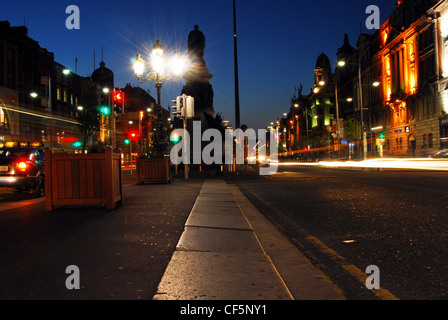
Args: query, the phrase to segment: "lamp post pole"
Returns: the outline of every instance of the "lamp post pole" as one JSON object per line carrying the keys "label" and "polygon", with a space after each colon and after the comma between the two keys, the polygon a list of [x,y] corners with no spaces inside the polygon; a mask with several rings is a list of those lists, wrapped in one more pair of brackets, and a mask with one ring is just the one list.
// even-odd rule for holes
{"label": "lamp post pole", "polygon": [[358,68],[358,72],[359,84],[358,83],[359,91],[359,105],[360,109],[361,127],[361,136],[363,148],[362,149],[362,157],[364,161],[366,158],[367,152],[366,137],[364,129],[363,108],[363,101],[362,82],[361,61],[361,57],[359,56]]}
{"label": "lamp post pole", "polygon": [[[362,150],[362,159],[366,159],[367,152],[367,148],[366,139],[364,128],[363,109],[363,104],[362,85],[362,81],[361,62],[361,58],[359,55],[359,58],[358,63],[351,63],[354,65],[358,64],[358,104],[360,111],[361,133],[361,138],[363,147]],[[346,65],[346,61],[342,60],[338,62],[338,65],[342,67]]]}
{"label": "lamp post pole", "polygon": [[240,128],[240,115],[239,94],[239,89],[238,68],[238,64],[237,43],[237,36],[236,15],[236,5],[235,0],[233,0],[233,12],[234,34],[234,57],[235,89],[235,119],[236,125],[235,123],[235,128],[238,129]]}
{"label": "lamp post pole", "polygon": [[337,121],[336,125],[336,129],[338,145],[338,159],[340,159],[340,147],[341,149],[340,143],[341,139],[340,138],[339,116],[339,111],[338,94],[337,75],[335,75],[335,94],[336,112],[336,121]]}

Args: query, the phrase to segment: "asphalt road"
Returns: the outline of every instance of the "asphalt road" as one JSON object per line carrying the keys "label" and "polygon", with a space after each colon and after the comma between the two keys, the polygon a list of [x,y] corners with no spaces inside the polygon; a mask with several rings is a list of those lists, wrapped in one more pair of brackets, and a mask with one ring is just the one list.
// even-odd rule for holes
{"label": "asphalt road", "polygon": [[[43,198],[35,199],[30,195],[18,195],[4,191],[0,197],[0,300],[49,300],[115,300],[150,300],[154,294],[183,230],[185,222],[193,206],[202,185],[202,180],[175,180],[169,184],[144,185],[138,186],[134,179],[128,177],[123,184],[123,205],[111,211],[101,207],[62,207],[50,212],[45,211]],[[79,268],[80,289],[67,290],[66,281],[73,272],[66,273],[66,268],[72,264]],[[29,201],[31,205],[25,206],[7,207],[6,203],[11,204],[13,199],[18,205]]]}
{"label": "asphalt road", "polygon": [[[407,171],[356,171],[289,166],[280,168],[276,175],[268,177],[253,175],[236,175],[228,178],[228,182],[238,185],[243,192],[299,249],[310,261],[327,275],[332,282],[340,288],[348,299],[420,299],[448,299],[448,172]],[[365,285],[368,275],[365,269],[371,265],[378,266],[380,273],[380,290],[368,290]]]}
{"label": "asphalt road", "polygon": [[[312,168],[282,167],[275,176],[265,177],[254,174],[228,175],[228,182],[237,185],[248,198],[290,239],[293,244],[343,292],[347,299],[358,300],[392,299],[448,299],[448,173],[420,171],[380,171],[370,172]],[[176,180],[170,184],[137,186],[134,181],[127,179],[124,188],[124,205],[112,211],[101,208],[60,208],[51,213],[45,212],[43,199],[35,199],[32,195],[0,194],[0,300],[19,299],[133,299],[151,299],[170,259],[181,234],[185,223],[202,185],[202,179]],[[64,284],[69,275],[64,272],[68,265],[77,265],[80,270],[81,290],[68,290]],[[365,285],[366,269],[370,265],[379,266],[381,290],[368,290]],[[6,208],[4,204],[16,199],[18,203],[31,202],[29,206]]]}

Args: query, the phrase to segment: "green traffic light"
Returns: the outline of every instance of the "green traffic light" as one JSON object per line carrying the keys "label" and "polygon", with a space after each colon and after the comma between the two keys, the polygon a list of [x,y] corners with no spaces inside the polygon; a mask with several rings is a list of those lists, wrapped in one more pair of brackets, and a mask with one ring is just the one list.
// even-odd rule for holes
{"label": "green traffic light", "polygon": [[74,145],[72,146],[77,147],[81,147],[82,145],[82,143],[78,141],[72,144]]}
{"label": "green traffic light", "polygon": [[384,132],[383,132],[379,135],[380,139],[384,139],[385,137]]}
{"label": "green traffic light", "polygon": [[130,140],[129,139],[125,139],[124,142],[127,146],[128,145],[130,144]]}
{"label": "green traffic light", "polygon": [[180,140],[179,136],[175,134],[171,136],[170,139],[173,143],[178,143]]}
{"label": "green traffic light", "polygon": [[108,115],[110,114],[110,109],[108,107],[104,106],[100,108],[101,113],[102,113],[107,116]]}

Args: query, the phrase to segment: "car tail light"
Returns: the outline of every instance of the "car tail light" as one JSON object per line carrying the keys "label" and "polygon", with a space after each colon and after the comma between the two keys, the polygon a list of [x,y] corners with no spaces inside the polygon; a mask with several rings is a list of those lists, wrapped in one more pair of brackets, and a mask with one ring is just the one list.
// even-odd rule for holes
{"label": "car tail light", "polygon": [[28,168],[28,164],[27,161],[21,160],[23,161],[18,161],[16,165],[18,173],[19,172],[26,172]]}

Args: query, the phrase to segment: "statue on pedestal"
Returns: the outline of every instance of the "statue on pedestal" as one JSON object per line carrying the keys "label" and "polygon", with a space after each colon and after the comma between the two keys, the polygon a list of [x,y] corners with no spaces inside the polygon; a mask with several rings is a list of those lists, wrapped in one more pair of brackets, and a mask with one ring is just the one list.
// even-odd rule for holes
{"label": "statue on pedestal", "polygon": [[191,59],[196,62],[199,61],[204,61],[205,41],[205,37],[203,33],[199,30],[199,26],[195,24],[194,29],[194,30],[189,33],[188,42],[188,52],[190,56]]}
{"label": "statue on pedestal", "polygon": [[205,44],[205,35],[199,30],[199,26],[195,25],[193,30],[189,33],[188,40],[188,53],[192,65],[190,69],[184,77],[186,80],[186,84],[181,93],[194,97],[195,105],[195,116],[202,119],[202,123],[206,128],[208,126],[205,120],[210,116],[214,118],[213,100],[214,94],[212,85],[210,84],[210,80],[213,76],[209,71],[204,60]]}

